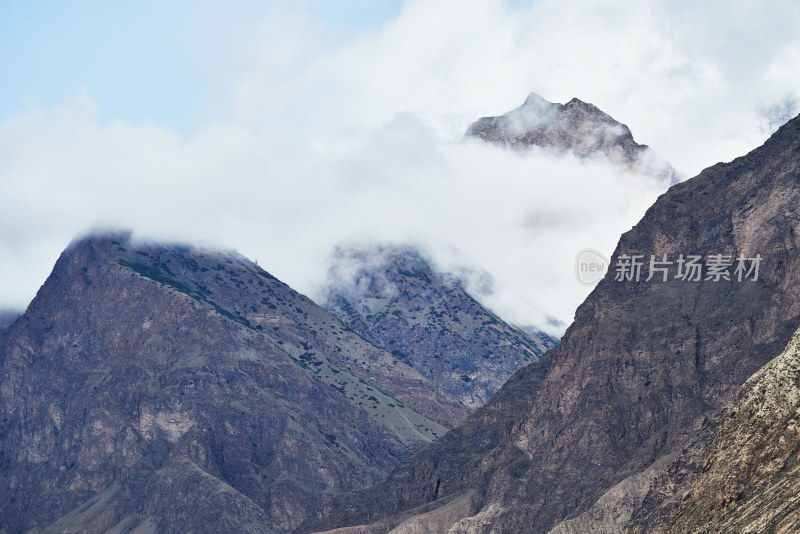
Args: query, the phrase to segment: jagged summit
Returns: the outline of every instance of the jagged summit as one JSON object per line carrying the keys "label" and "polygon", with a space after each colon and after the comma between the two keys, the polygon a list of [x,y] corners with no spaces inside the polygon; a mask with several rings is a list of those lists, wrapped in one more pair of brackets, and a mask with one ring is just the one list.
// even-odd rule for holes
{"label": "jagged summit", "polygon": [[618,164],[661,179],[670,185],[678,181],[676,172],[665,160],[656,154],[647,146],[636,142],[627,126],[617,121],[594,105],[574,98],[565,104],[551,103],[535,93],[530,93],[522,106],[501,116],[481,118],[470,126],[466,135],[478,137],[492,143],[504,144],[517,148],[523,148],[532,146],[547,147],[570,153],[580,158],[602,155]]}
{"label": "jagged summit", "polygon": [[364,249],[338,250],[328,286],[323,296],[323,305],[369,341],[403,359],[438,386],[472,409],[482,406],[517,369],[536,360],[549,348],[555,345],[555,340],[534,328],[528,333],[510,325],[483,307],[469,295],[458,278],[438,271],[419,251],[411,247],[373,247]]}
{"label": "jagged summit", "polygon": [[531,92],[526,99],[523,104],[523,106],[545,106],[554,107],[558,105],[546,100],[535,92]]}
{"label": "jagged summit", "polygon": [[609,116],[604,113],[598,108],[595,105],[581,100],[576,97],[574,97],[564,105],[567,108],[581,108],[591,112],[598,113],[602,113],[607,116]]}

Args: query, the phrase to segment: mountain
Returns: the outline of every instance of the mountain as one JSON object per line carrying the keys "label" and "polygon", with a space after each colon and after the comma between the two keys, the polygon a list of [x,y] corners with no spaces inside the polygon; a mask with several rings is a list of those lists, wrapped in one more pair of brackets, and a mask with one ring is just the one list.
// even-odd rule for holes
{"label": "mountain", "polygon": [[0,335],[22,314],[16,311],[8,310],[0,310]]}
{"label": "mountain", "polygon": [[328,286],[323,296],[323,306],[347,324],[357,333],[375,345],[389,351],[416,369],[438,387],[472,409],[482,406],[516,370],[540,357],[548,349],[556,345],[557,341],[534,328],[529,334],[504,322],[473,299],[457,278],[438,272],[420,252],[410,247],[374,247],[358,250],[338,250]]}
{"label": "mountain", "polygon": [[329,495],[379,481],[397,463],[441,435],[466,415],[467,409],[397,357],[368,343],[335,317],[238,254],[207,251],[183,246],[139,243],[124,235],[101,235],[78,240],[65,251],[26,312],[0,338],[0,532],[52,531],[113,532],[275,532],[293,529]]}
{"label": "mountain", "polygon": [[635,141],[629,128],[591,104],[574,98],[565,104],[552,103],[532,92],[521,106],[501,116],[483,117],[469,126],[467,136],[477,137],[489,142],[508,145],[515,148],[524,148],[532,146],[549,147],[583,158],[603,155],[618,164],[656,177],[670,184],[678,183],[678,175],[670,165],[650,148]]}
{"label": "mountain", "polygon": [[795,334],[783,353],[754,375],[743,387],[715,438],[705,459],[702,472],[681,501],[679,509],[664,531],[676,534],[688,532],[713,533],[800,532],[800,465],[798,461],[798,445],[800,441],[800,330]]}
{"label": "mountain", "polygon": [[[581,306],[558,347],[514,374],[490,401],[445,436],[395,468],[385,482],[335,497],[297,531],[302,533],[356,525],[338,532],[400,532],[523,533],[570,532],[603,520],[602,531],[621,532],[632,522],[645,526],[673,513],[684,489],[698,478],[691,455],[680,457],[688,450],[703,458],[726,410],[746,380],[783,350],[800,324],[800,163],[800,120],[799,116],[783,126],[760,147],[732,162],[715,165],[664,193],[633,229],[623,234],[612,257],[610,270]],[[758,275],[739,281],[731,265],[728,280],[716,276],[727,256],[744,258],[749,270],[760,256]],[[636,255],[643,255],[643,276],[618,279],[618,270]],[[650,256],[662,260],[665,253],[670,262],[664,282],[660,270],[647,282]],[[701,277],[687,276],[687,266],[678,262],[681,256],[701,256]]]}

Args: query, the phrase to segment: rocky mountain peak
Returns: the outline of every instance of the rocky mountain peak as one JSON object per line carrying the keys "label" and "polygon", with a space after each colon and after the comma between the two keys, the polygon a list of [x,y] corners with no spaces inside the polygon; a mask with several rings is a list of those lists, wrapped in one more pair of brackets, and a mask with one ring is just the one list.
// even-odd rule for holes
{"label": "rocky mountain peak", "polygon": [[407,362],[438,386],[472,409],[483,405],[512,373],[524,365],[536,360],[549,348],[555,345],[555,340],[533,328],[529,333],[507,324],[472,298],[457,277],[438,271],[426,257],[413,247],[371,247],[359,250],[340,250],[332,269],[330,282],[323,297],[324,306],[366,339]]}
{"label": "rocky mountain peak", "polygon": [[599,108],[590,103],[585,102],[581,100],[576,97],[574,97],[564,105],[567,108],[581,108],[587,110],[587,111],[600,112]]}
{"label": "rocky mountain peak", "polygon": [[554,107],[558,105],[548,101],[535,92],[530,92],[523,104],[525,106]]}
{"label": "rocky mountain peak", "polygon": [[489,142],[506,145],[519,149],[534,146],[551,148],[563,152],[568,152],[579,158],[603,156],[618,164],[663,181],[670,185],[678,181],[676,172],[667,162],[648,147],[635,141],[629,128],[590,103],[574,98],[565,104],[551,103],[535,93],[531,93],[520,107],[501,116],[484,117],[470,125],[466,135],[480,138]]}

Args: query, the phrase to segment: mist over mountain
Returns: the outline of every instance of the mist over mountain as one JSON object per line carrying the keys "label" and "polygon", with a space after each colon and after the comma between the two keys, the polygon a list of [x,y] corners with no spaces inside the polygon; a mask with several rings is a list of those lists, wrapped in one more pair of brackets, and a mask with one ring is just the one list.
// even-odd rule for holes
{"label": "mist over mountain", "polygon": [[[0,128],[8,153],[0,162],[9,191],[49,190],[52,198],[69,198],[80,190],[80,202],[51,202],[45,219],[14,239],[0,258],[0,269],[15,283],[0,285],[0,302],[25,309],[65,245],[73,237],[95,227],[128,228],[162,242],[190,242],[216,248],[235,248],[270,268],[270,272],[300,292],[315,297],[325,282],[330,254],[336,246],[357,247],[366,243],[411,243],[425,250],[448,273],[453,263],[488,273],[494,281],[491,295],[468,288],[481,304],[515,325],[534,324],[551,335],[560,336],[591,288],[575,283],[572,267],[577,251],[591,247],[609,256],[620,233],[629,229],[667,186],[602,156],[578,158],[572,153],[549,148],[519,151],[463,134],[477,113],[461,118],[452,134],[444,135],[429,123],[430,115],[400,113],[380,127],[289,145],[267,142],[250,132],[220,128],[185,136],[156,125],[93,124],[95,104],[85,95],[66,106],[63,113],[21,118],[15,128]],[[64,132],[70,132],[68,150],[59,145]]]}
{"label": "mist over mountain", "polygon": [[474,136],[493,143],[508,145],[515,148],[536,147],[549,147],[574,154],[578,159],[601,155],[620,165],[627,167],[652,178],[665,181],[670,186],[680,181],[678,175],[669,163],[647,146],[636,142],[627,126],[619,122],[593,105],[574,98],[565,104],[551,103],[535,93],[531,93],[521,106],[501,116],[482,118],[472,124],[467,131],[467,136]]}
{"label": "mist over mountain", "polygon": [[[338,319],[238,254],[135,240],[127,234],[99,234],[77,241],[65,251],[24,315],[8,314],[9,330],[0,336],[3,375],[0,437],[4,444],[2,511],[10,532],[30,529],[104,531],[110,529],[181,529],[200,525],[254,532],[289,531],[309,519],[333,495],[381,481],[396,464],[440,437],[491,398],[509,376],[525,365],[534,364],[556,341],[533,326],[515,327],[485,308],[470,295],[461,276],[449,274],[413,249],[342,250],[324,301]],[[478,287],[484,297],[496,289]]]}
{"label": "mist over mountain", "polygon": [[[800,321],[800,300],[794,290],[800,276],[800,120],[797,116],[745,157],[710,167],[691,180],[672,186],[619,241],[609,271],[582,305],[558,347],[539,331],[524,331],[502,320],[472,298],[459,279],[412,248],[340,249],[322,309],[239,254],[135,240],[125,233],[92,235],[70,244],[22,317],[9,316],[0,337],[0,511],[3,532],[140,531],[319,532],[341,527],[337,534],[437,532],[484,534],[507,532],[733,532],[763,524],[792,528],[795,478],[796,335]],[[642,272],[655,268],[650,256],[666,264],[655,279],[619,275],[622,260],[641,257]],[[680,259],[687,255],[704,259],[705,275],[688,280]],[[711,276],[712,258],[729,256],[730,276]],[[736,257],[759,265],[752,278],[732,272]]]}
{"label": "mist over mountain", "polygon": [[[612,259],[612,266],[633,255],[663,259],[667,255],[666,279],[624,278],[613,267],[578,310],[559,346],[515,374],[486,405],[429,447],[395,468],[387,481],[333,498],[314,519],[306,522],[299,531],[312,532],[341,527],[340,534],[427,531],[484,534],[504,532],[651,532],[668,523],[699,473],[714,435],[742,385],[759,369],[782,352],[800,324],[800,299],[795,289],[800,280],[800,116],[786,123],[762,146],[733,161],[718,164],[663,194],[634,228],[622,235]],[[692,282],[680,273],[679,255],[697,255],[707,264],[714,255],[759,259],[760,271],[755,279],[701,277]],[[759,513],[771,513],[767,505]]]}
{"label": "mist over mountain", "polygon": [[0,534],[800,534],[800,62],[800,1],[724,2],[509,0],[275,1],[234,0],[229,2],[0,2],[0,436]]}
{"label": "mist over mountain", "polygon": [[323,295],[323,306],[373,344],[390,352],[416,369],[440,388],[472,409],[482,406],[517,369],[538,359],[548,349],[556,345],[556,340],[532,327],[528,333],[508,324],[476,302],[466,291],[458,278],[437,271],[420,252],[410,247],[372,247],[358,250],[340,249],[336,255],[327,290]]}

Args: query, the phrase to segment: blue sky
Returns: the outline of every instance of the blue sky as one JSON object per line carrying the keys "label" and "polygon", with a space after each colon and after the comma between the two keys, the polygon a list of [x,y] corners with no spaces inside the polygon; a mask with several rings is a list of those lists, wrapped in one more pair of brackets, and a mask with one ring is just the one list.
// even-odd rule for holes
{"label": "blue sky", "polygon": [[312,0],[305,2],[230,1],[226,2],[176,0],[165,1],[115,2],[95,0],[35,1],[5,0],[0,6],[0,121],[31,106],[48,109],[61,104],[84,89],[98,105],[100,122],[116,119],[133,121],[152,120],[185,130],[225,115],[232,103],[225,76],[230,75],[239,49],[248,46],[254,21],[265,15],[270,7],[291,6],[291,11],[303,11],[323,25],[332,40],[344,40],[356,33],[381,25],[397,15],[402,3],[398,1],[342,0]]}

